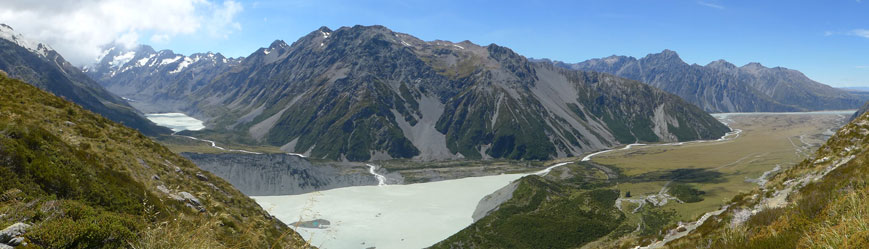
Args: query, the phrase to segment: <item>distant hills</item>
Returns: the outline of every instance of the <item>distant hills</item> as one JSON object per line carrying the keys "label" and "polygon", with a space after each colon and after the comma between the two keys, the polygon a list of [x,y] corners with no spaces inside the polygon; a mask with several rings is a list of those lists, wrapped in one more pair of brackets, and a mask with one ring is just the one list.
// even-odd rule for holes
{"label": "distant hills", "polygon": [[841,87],[838,89],[846,90],[844,91],[857,92],[869,92],[869,87]]}
{"label": "distant hills", "polygon": [[353,26],[333,30],[323,27],[290,44],[278,40],[244,58],[229,59],[207,54],[180,56],[168,51],[154,52],[145,46],[133,51],[109,51],[100,63],[86,71],[110,90],[137,101],[143,108],[158,111],[182,110],[207,121],[207,126],[238,142],[276,145],[289,152],[301,153],[317,158],[358,161],[395,158],[412,158],[420,160],[502,158],[537,160],[576,155],[626,143],[718,138],[729,129],[701,110],[677,97],[639,82],[594,72],[581,72],[533,62],[507,48],[496,45],[481,46],[468,42],[426,41],[379,26]]}
{"label": "distant hills", "polygon": [[724,60],[713,61],[705,66],[686,64],[675,51],[665,50],[660,53],[651,54],[639,59],[626,56],[613,56],[572,64],[561,62],[551,62],[557,66],[577,70],[609,73],[617,76],[640,81],[677,95],[709,112],[767,112],[857,109],[869,98],[864,94],[854,94],[813,81],[798,71],[780,67],[769,68],[757,63],[751,63],[738,67]]}
{"label": "distant hills", "polygon": [[9,77],[20,79],[73,102],[87,109],[100,114],[116,122],[122,123],[149,135],[155,135],[163,133],[170,133],[169,129],[158,126],[146,119],[125,101],[116,95],[106,90],[76,67],[68,62],[54,50],[44,44],[28,40],[15,32],[12,28],[0,23],[0,70],[5,71]]}

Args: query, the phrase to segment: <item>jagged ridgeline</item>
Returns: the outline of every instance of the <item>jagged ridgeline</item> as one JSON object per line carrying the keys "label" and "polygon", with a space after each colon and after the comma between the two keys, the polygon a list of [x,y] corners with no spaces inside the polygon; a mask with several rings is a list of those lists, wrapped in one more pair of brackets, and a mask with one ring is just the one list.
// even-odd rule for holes
{"label": "jagged ridgeline", "polygon": [[[19,223],[26,228],[20,238],[28,244],[27,248],[113,248],[122,247],[145,248],[301,248],[305,245],[298,235],[225,181],[199,168],[133,129],[120,125],[21,81],[0,76],[0,183],[0,229]],[[1,236],[0,247],[10,242]]]}
{"label": "jagged ridgeline", "polygon": [[[507,48],[496,45],[480,46],[469,42],[423,41],[409,35],[395,32],[381,26],[354,26],[331,30],[324,27],[303,37],[291,45],[278,40],[233,64],[216,76],[201,76],[207,69],[190,67],[197,65],[223,67],[219,62],[151,69],[105,70],[92,72],[109,89],[146,89],[149,81],[143,80],[138,88],[127,79],[150,77],[138,72],[160,72],[178,70],[172,78],[197,73],[196,86],[189,96],[175,96],[191,101],[187,110],[208,120],[208,125],[222,132],[234,142],[275,145],[289,152],[303,153],[315,158],[358,161],[397,158],[411,158],[423,160],[500,158],[538,160],[577,155],[625,143],[677,141],[718,138],[729,129],[698,108],[675,96],[638,82],[599,73],[578,72],[531,61]],[[141,55],[145,63],[150,56]],[[172,96],[172,91],[159,93]]]}
{"label": "jagged ridgeline", "polygon": [[660,53],[651,54],[639,59],[626,56],[613,56],[571,64],[560,62],[554,62],[555,66],[579,70],[610,73],[617,76],[640,81],[677,95],[709,112],[782,112],[856,109],[868,99],[865,95],[854,94],[816,82],[798,71],[780,67],[769,68],[757,63],[751,63],[738,67],[724,60],[715,61],[703,66],[695,64],[691,65],[684,63],[675,51],[665,50]]}

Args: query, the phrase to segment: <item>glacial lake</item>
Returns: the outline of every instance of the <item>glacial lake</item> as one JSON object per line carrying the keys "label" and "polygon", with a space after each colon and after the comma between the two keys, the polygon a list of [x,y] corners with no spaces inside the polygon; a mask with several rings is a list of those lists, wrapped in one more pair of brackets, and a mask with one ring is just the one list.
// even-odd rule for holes
{"label": "glacial lake", "polygon": [[186,115],[182,113],[153,113],[151,114],[145,114],[146,119],[147,118],[159,126],[163,126],[169,128],[175,132],[186,130],[200,130],[205,128],[205,127],[202,121]]}
{"label": "glacial lake", "polygon": [[270,213],[288,225],[301,221],[324,219],[331,222],[329,228],[323,229],[303,228],[299,227],[294,229],[314,246],[326,249],[363,248],[391,249],[424,248],[445,239],[473,223],[472,215],[479,200],[527,174],[504,174],[495,176],[473,177],[425,183],[402,185],[370,186],[359,186],[335,189],[298,195],[278,196],[257,196],[251,197]]}

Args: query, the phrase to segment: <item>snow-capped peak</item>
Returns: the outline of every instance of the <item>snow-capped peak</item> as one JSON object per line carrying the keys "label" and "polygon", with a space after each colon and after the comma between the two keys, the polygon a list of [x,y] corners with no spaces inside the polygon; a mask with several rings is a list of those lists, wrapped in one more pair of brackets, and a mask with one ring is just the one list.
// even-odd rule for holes
{"label": "snow-capped peak", "polygon": [[116,56],[112,58],[112,61],[108,63],[111,67],[116,68],[116,69],[121,67],[134,58],[136,53],[133,51],[129,51],[124,53],[123,53]]}
{"label": "snow-capped peak", "polygon": [[23,38],[23,35],[19,33],[15,33],[13,29],[9,26],[4,24],[0,24],[0,38],[7,40],[31,51],[44,57],[47,56],[50,51],[54,51],[49,46],[38,42],[33,41]]}
{"label": "snow-capped peak", "polygon": [[184,57],[183,61],[180,62],[175,70],[174,70],[168,73],[171,74],[173,74],[181,72],[184,69],[191,64],[192,64],[198,61],[199,59],[198,55],[194,58],[188,57]]}
{"label": "snow-capped peak", "polygon": [[115,49],[117,49],[114,47],[110,47],[112,48],[106,49],[96,58],[96,63],[98,63],[102,61],[103,59],[104,58]]}

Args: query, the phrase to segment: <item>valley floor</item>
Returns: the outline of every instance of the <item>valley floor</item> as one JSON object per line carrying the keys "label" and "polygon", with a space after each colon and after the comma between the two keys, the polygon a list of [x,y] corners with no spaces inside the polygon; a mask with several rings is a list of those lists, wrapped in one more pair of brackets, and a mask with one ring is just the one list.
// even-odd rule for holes
{"label": "valley floor", "polygon": [[[703,143],[687,143],[679,145],[660,145],[634,146],[629,149],[612,151],[594,156],[591,162],[619,169],[625,179],[615,186],[624,195],[616,203],[629,216],[641,205],[656,205],[676,212],[675,220],[688,221],[694,220],[706,213],[714,211],[727,204],[735,195],[755,189],[766,183],[767,178],[796,164],[808,157],[840,127],[846,122],[852,111],[835,112],[781,113],[731,113],[714,115],[739,132],[739,136],[732,140]],[[673,186],[679,186],[683,188],[696,189],[699,200],[683,200],[671,195]],[[631,193],[627,198],[624,193]]]}
{"label": "valley floor", "polygon": [[[644,218],[637,212],[642,204],[657,206],[661,209],[676,211],[670,222],[695,220],[706,212],[717,210],[739,193],[753,190],[764,184],[766,178],[799,162],[808,156],[843,124],[853,111],[835,112],[787,113],[731,113],[714,115],[739,133],[735,138],[720,141],[641,145],[595,154],[589,162],[617,172],[606,172],[606,178],[616,182],[611,188],[619,190],[621,194],[615,205],[627,215],[627,222],[635,224]],[[481,161],[425,163],[397,160],[378,162],[384,171],[401,174],[404,183],[420,183],[403,185],[349,187],[299,195],[254,197],[262,206],[287,224],[322,219],[330,222],[327,229],[296,228],[308,241],[322,248],[372,247],[383,248],[408,248],[425,247],[449,236],[473,222],[471,215],[480,199],[526,174],[518,174],[562,162],[581,162],[582,157],[560,159],[545,163],[527,163],[507,161]],[[163,143],[173,144],[175,148],[195,149],[203,146],[199,142],[178,137],[161,138]],[[607,247],[623,243],[605,239],[586,245],[586,247]],[[674,187],[683,191],[686,195],[673,194]]]}

